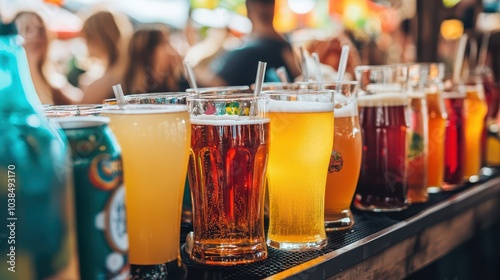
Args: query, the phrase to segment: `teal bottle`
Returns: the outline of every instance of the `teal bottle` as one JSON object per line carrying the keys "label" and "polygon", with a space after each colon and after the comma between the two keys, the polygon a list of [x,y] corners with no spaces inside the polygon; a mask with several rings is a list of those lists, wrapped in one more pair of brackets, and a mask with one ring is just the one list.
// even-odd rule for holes
{"label": "teal bottle", "polygon": [[74,213],[72,198],[70,164],[66,141],[59,129],[48,121],[40,111],[41,104],[31,79],[27,58],[14,24],[0,24],[0,279],[13,280],[47,279],[78,279],[75,248]]}

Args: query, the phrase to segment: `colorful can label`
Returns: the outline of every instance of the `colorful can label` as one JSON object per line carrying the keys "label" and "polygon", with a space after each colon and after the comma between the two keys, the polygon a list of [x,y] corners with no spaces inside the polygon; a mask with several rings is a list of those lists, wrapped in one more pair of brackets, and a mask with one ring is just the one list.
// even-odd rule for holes
{"label": "colorful can label", "polygon": [[72,150],[74,180],[75,190],[76,217],[80,272],[82,279],[127,279],[129,275],[129,267],[127,255],[128,249],[128,238],[126,226],[125,203],[125,190],[123,184],[121,152],[116,139],[107,125],[109,119],[105,117],[68,117],[66,118],[58,119],[67,137]]}

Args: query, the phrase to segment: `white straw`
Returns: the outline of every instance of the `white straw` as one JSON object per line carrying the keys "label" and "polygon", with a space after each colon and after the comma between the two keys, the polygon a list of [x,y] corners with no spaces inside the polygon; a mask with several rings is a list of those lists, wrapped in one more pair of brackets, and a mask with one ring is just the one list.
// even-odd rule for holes
{"label": "white straw", "polygon": [[264,76],[266,69],[267,63],[265,62],[259,61],[258,66],[255,83],[254,94],[255,97],[259,95],[262,89],[262,87],[264,80]]}
{"label": "white straw", "polygon": [[309,81],[309,73],[307,65],[306,51],[302,45],[299,49],[300,50],[302,74],[304,83],[308,83]]}
{"label": "white straw", "polygon": [[258,107],[258,103],[257,98],[260,94],[262,89],[267,63],[265,62],[259,61],[258,63],[258,67],[256,76],[254,92],[254,97],[255,99],[251,104],[249,115],[249,116],[253,117],[258,115],[259,109],[256,107]]}
{"label": "white straw", "polygon": [[463,34],[460,40],[456,55],[454,68],[453,71],[453,82],[458,83],[460,79],[461,71],[464,57],[465,49],[468,37],[467,34]]}
{"label": "white straw", "polygon": [[282,83],[289,83],[288,76],[286,69],[284,66],[278,67],[276,71],[279,78]]}
{"label": "white straw", "polygon": [[313,54],[312,52],[312,56],[314,60],[316,69],[316,75],[317,81],[319,84],[320,89],[323,90],[324,88],[324,83],[322,74],[321,69],[321,65],[318,54],[314,52]]}
{"label": "white straw", "polygon": [[473,70],[477,66],[476,61],[477,63],[477,56],[478,52],[477,41],[475,38],[471,37],[469,41],[469,55],[468,59],[469,63],[469,72]]}
{"label": "white straw", "polygon": [[479,51],[478,62],[477,64],[478,68],[482,68],[485,66],[488,49],[490,34],[490,32],[487,32],[483,34],[483,36],[480,49]]}
{"label": "white straw", "polygon": [[121,109],[122,110],[126,104],[124,97],[123,88],[122,90],[121,84],[117,84],[112,86],[113,91],[116,98],[119,109]]}
{"label": "white straw", "polygon": [[190,87],[193,88],[194,92],[199,95],[199,91],[197,86],[195,77],[193,69],[191,67],[187,61],[184,61],[183,63],[186,73]]}
{"label": "white straw", "polygon": [[350,47],[347,45],[343,45],[342,48],[341,55],[338,67],[337,76],[337,80],[338,82],[342,82],[344,78],[345,74],[346,67],[347,65]]}

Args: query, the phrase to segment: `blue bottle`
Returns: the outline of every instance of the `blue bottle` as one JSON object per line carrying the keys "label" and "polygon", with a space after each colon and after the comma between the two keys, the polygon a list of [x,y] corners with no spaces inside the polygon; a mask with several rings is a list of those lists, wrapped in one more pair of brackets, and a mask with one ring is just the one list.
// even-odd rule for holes
{"label": "blue bottle", "polygon": [[0,279],[77,279],[77,267],[74,262],[75,254],[74,212],[73,207],[69,160],[66,143],[61,132],[40,113],[41,104],[31,79],[27,58],[14,24],[0,24]]}

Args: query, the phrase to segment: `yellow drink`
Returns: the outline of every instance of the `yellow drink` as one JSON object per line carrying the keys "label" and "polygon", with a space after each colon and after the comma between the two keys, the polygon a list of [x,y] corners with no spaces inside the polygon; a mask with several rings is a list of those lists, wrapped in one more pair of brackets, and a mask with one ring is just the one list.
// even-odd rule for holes
{"label": "yellow drink", "polygon": [[487,106],[481,84],[476,86],[466,86],[466,92],[467,96],[464,102],[465,122],[465,133],[464,176],[467,178],[473,175],[477,175],[479,173],[481,165],[481,137],[484,125],[484,119],[487,113]]}
{"label": "yellow drink", "polygon": [[268,244],[274,247],[291,250],[316,249],[326,245],[326,234],[324,224],[324,202],[327,171],[333,144],[334,125],[333,103],[306,102],[294,101],[279,101],[271,100],[269,108],[270,124],[270,144],[268,170],[268,178],[270,209],[270,222],[268,234]]}
{"label": "yellow drink", "polygon": [[340,115],[344,112],[335,111],[334,145],[327,176],[325,202],[325,224],[328,230],[335,230],[351,228],[354,224],[354,220],[350,210],[350,205],[355,192],[358,180],[361,162],[362,141],[357,108],[353,108],[352,113],[355,115],[349,115],[350,112],[345,112],[348,115]]}
{"label": "yellow drink", "polygon": [[129,259],[131,264],[140,265],[164,264],[180,258],[180,224],[182,199],[187,169],[191,133],[190,126],[190,118],[185,105],[128,105],[125,110],[105,110],[103,114],[111,118],[109,126],[115,135],[122,149],[124,180],[126,191],[127,220],[129,244]]}

